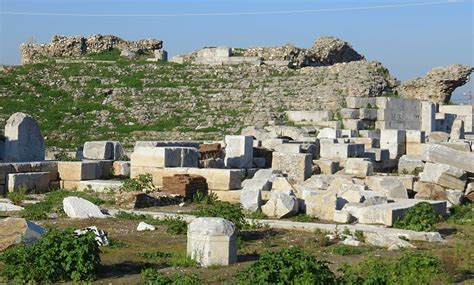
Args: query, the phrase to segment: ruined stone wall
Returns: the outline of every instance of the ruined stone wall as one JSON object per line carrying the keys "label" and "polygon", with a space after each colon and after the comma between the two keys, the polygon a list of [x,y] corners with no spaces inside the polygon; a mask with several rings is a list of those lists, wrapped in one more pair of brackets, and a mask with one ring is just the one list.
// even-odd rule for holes
{"label": "ruined stone wall", "polygon": [[112,35],[99,35],[101,34],[87,37],[79,36],[62,36],[54,35],[50,43],[48,44],[39,44],[25,43],[20,46],[22,64],[25,64],[39,62],[47,58],[64,57],[68,58],[73,57],[78,57],[90,53],[95,53],[109,51],[115,48],[122,50],[127,49],[136,52],[151,52],[162,48],[162,41],[155,39],[147,39],[136,41],[128,41]]}

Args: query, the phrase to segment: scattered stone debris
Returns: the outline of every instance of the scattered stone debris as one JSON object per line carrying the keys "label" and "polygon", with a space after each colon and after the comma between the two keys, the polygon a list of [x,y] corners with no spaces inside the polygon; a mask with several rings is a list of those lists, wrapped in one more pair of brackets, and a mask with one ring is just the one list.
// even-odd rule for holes
{"label": "scattered stone debris", "polygon": [[149,224],[144,222],[140,222],[137,227],[137,231],[152,231],[156,230],[155,226]]}
{"label": "scattered stone debris", "polygon": [[109,241],[108,240],[107,235],[103,230],[99,229],[95,226],[91,226],[84,229],[78,229],[73,232],[77,235],[82,235],[87,233],[90,232],[94,233],[96,242],[97,241],[98,246],[105,246],[109,245]]}

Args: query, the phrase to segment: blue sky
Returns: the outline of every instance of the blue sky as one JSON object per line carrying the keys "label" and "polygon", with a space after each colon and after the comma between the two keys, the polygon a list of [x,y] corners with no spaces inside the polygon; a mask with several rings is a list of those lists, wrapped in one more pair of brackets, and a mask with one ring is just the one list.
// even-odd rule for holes
{"label": "blue sky", "polygon": [[[413,0],[386,1],[380,0],[241,0],[91,0],[0,0],[0,51],[0,64],[19,64],[20,60],[18,45],[31,37],[42,43],[49,42],[53,34],[67,35],[114,34],[127,39],[158,38],[164,41],[164,48],[172,55],[190,52],[204,46],[224,45],[242,47],[291,43],[303,47],[309,47],[317,36],[324,35],[334,35],[351,43],[357,51],[365,55],[367,59],[381,61],[397,79],[403,80],[423,75],[432,67],[457,63],[474,65],[474,36],[473,1]],[[236,15],[220,15],[219,13],[289,11],[316,10],[312,12],[298,13]],[[82,16],[23,15],[5,14],[5,12],[60,14],[81,14]],[[472,82],[465,87],[456,91],[456,97],[474,86]],[[182,14],[204,14],[218,13],[214,16],[195,16]],[[164,14],[168,16],[138,16],[144,14]],[[105,14],[110,16],[86,16],[87,14]],[[411,4],[424,4],[416,6]],[[392,6],[383,8],[379,6]]]}

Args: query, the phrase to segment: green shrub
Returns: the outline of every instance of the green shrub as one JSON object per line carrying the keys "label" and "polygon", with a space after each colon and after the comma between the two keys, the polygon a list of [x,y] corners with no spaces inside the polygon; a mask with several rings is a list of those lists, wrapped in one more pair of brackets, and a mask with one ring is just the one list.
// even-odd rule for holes
{"label": "green shrub", "polygon": [[357,247],[353,246],[346,245],[340,244],[342,245],[337,245],[332,248],[332,253],[335,254],[344,256],[349,255],[357,255],[365,252],[366,251],[362,248]]}
{"label": "green shrub", "polygon": [[342,273],[341,280],[342,284],[357,284],[372,285],[387,284],[391,285],[400,284],[406,285],[417,284],[431,284],[435,281],[442,281],[441,274],[441,263],[438,258],[424,253],[407,251],[397,260],[391,261],[381,257],[369,256],[362,261],[356,264],[345,264],[339,269]]}
{"label": "green shrub", "polygon": [[339,270],[343,273],[342,280],[342,284],[355,284],[374,285],[378,285],[389,284],[390,275],[393,270],[393,264],[389,262],[385,259],[381,257],[369,256],[360,262],[355,264],[343,264]]}
{"label": "green shrub", "polygon": [[163,285],[198,285],[203,284],[200,278],[195,274],[177,273],[167,276],[155,269],[148,268],[141,271],[141,278],[144,284]]}
{"label": "green shrub", "polygon": [[12,202],[13,204],[17,205],[21,205],[23,201],[26,197],[26,192],[27,194],[26,188],[23,186],[21,186],[17,191],[11,192],[8,193],[8,197]]}
{"label": "green shrub", "polygon": [[266,252],[262,253],[258,261],[238,273],[237,278],[239,284],[328,284],[336,284],[336,278],[334,273],[330,271],[327,262],[316,259],[312,254],[308,253],[297,247],[293,248],[285,249],[275,252]]}
{"label": "green shrub", "polygon": [[155,188],[154,184],[153,183],[153,178],[151,174],[139,174],[138,177],[125,180],[123,184],[120,188],[121,191],[128,192],[138,192],[150,190],[154,190]]}
{"label": "green shrub", "polygon": [[207,194],[203,192],[199,191],[193,195],[192,201],[195,203],[202,204],[214,204],[218,199],[217,195],[215,193]]}
{"label": "green shrub", "polygon": [[192,211],[191,214],[200,217],[220,217],[230,221],[233,223],[238,231],[242,230],[250,226],[245,219],[245,216],[240,205],[241,204],[234,204],[227,202],[217,201],[212,204],[208,205],[201,205]]}
{"label": "green shrub", "polygon": [[410,230],[421,231],[431,231],[435,230],[435,224],[439,221],[439,217],[428,202],[421,202],[410,208],[403,217],[395,222],[394,227],[401,228]]}
{"label": "green shrub", "polygon": [[47,218],[47,213],[52,213],[63,214],[63,206],[62,202],[65,197],[72,196],[76,196],[87,200],[97,205],[102,205],[105,201],[99,198],[84,192],[73,192],[64,190],[60,190],[47,193],[45,199],[39,203],[26,205],[21,213],[22,217],[27,219],[38,220]]}
{"label": "green shrub", "polygon": [[448,222],[451,222],[455,224],[459,224],[474,225],[474,207],[472,203],[468,203],[470,204],[461,205],[457,205],[450,209],[450,217],[448,218]]}
{"label": "green shrub", "polygon": [[73,281],[88,280],[92,280],[100,263],[99,249],[93,233],[89,233],[79,236],[74,234],[72,229],[62,230],[57,230],[53,229],[47,233],[37,242],[30,246],[18,246],[10,248],[0,254],[0,262],[4,263],[3,271],[0,273],[8,280],[23,282],[32,281],[46,283],[73,280]]}
{"label": "green shrub", "polygon": [[165,219],[158,222],[158,224],[162,224],[167,226],[167,233],[175,235],[182,235],[187,233],[187,224],[182,218],[178,217],[174,218],[170,217],[166,217]]}

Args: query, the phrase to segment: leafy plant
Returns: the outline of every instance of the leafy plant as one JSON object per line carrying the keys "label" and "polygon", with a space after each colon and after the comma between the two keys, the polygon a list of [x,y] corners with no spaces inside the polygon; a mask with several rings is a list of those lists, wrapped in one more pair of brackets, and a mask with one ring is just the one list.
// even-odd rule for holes
{"label": "leafy plant", "polygon": [[330,271],[327,262],[318,260],[311,254],[304,251],[298,247],[285,249],[275,252],[271,252],[267,251],[261,254],[259,260],[237,274],[238,283],[241,284],[329,284],[336,284],[336,277],[334,273]]}
{"label": "leafy plant", "polygon": [[448,217],[448,222],[451,222],[455,224],[459,224],[474,225],[474,207],[472,203],[468,203],[470,204],[460,205],[455,205],[455,206],[451,208],[450,213],[451,214],[449,218]]}
{"label": "leafy plant", "polygon": [[230,221],[233,223],[238,231],[249,227],[250,226],[245,219],[245,216],[240,205],[241,204],[232,204],[228,202],[217,201],[212,204],[208,205],[200,205],[190,213],[198,217],[220,217]]}
{"label": "leafy plant", "polygon": [[121,191],[128,192],[133,192],[150,191],[155,189],[155,187],[153,183],[153,179],[152,175],[147,173],[148,174],[140,174],[138,177],[125,180],[120,189]]}
{"label": "leafy plant", "polygon": [[365,240],[365,239],[363,231],[359,230],[356,230],[354,233],[354,237],[359,241],[364,242]]}
{"label": "leafy plant", "polygon": [[298,215],[291,217],[290,220],[297,222],[317,222],[318,220],[318,219],[309,215],[305,214],[298,214]]}
{"label": "leafy plant", "polygon": [[160,263],[165,266],[180,267],[188,268],[189,267],[194,267],[197,265],[196,261],[187,255],[186,252],[167,252],[156,251],[152,252],[141,252],[137,253],[137,255],[144,258],[153,260],[156,262]]}
{"label": "leafy plant", "polygon": [[342,272],[341,282],[344,284],[372,284],[376,285],[383,284],[400,284],[404,285],[419,284],[431,284],[435,281],[442,281],[441,270],[441,262],[437,257],[420,252],[415,252],[407,251],[397,260],[388,260],[382,257],[369,256],[357,264],[345,264],[338,270]]}
{"label": "leafy plant", "polygon": [[332,253],[335,254],[344,256],[349,255],[357,255],[365,252],[366,251],[362,248],[340,244],[341,245],[337,245],[332,248]]}
{"label": "leafy plant", "polygon": [[428,202],[421,202],[407,210],[406,214],[402,218],[397,220],[394,225],[395,227],[400,228],[411,230],[420,231],[430,231],[435,230],[435,225],[440,219],[439,217]]}
{"label": "leafy plant", "polygon": [[25,186],[20,186],[18,190],[13,192],[9,192],[8,194],[8,198],[12,201],[13,204],[17,205],[21,205],[24,200],[25,200],[27,191]]}
{"label": "leafy plant", "polygon": [[167,276],[155,269],[148,268],[141,271],[141,278],[144,284],[163,285],[198,285],[203,284],[201,279],[195,274],[177,273]]}
{"label": "leafy plant", "polygon": [[158,224],[162,224],[167,226],[167,233],[175,235],[181,235],[186,234],[187,230],[187,223],[180,217],[172,218],[174,217],[166,217],[165,219],[158,222]]}
{"label": "leafy plant", "polygon": [[92,280],[100,263],[99,249],[93,233],[88,233],[78,236],[74,234],[72,229],[60,230],[52,229],[47,233],[37,242],[30,246],[16,246],[8,249],[0,254],[0,262],[4,263],[4,267],[1,273],[6,279],[14,281],[25,282],[34,281],[47,283],[72,280],[75,281],[88,280]]}
{"label": "leafy plant", "polygon": [[214,204],[218,199],[217,195],[214,193],[207,194],[201,191],[197,191],[193,196],[192,200],[194,203],[203,204]]}

